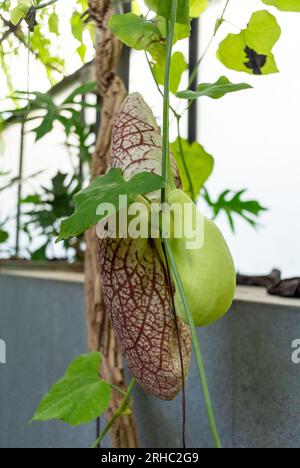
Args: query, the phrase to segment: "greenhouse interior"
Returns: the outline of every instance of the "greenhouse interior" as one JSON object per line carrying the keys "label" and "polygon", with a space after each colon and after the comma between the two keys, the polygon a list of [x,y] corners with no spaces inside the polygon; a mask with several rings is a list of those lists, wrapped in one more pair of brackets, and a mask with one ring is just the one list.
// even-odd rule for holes
{"label": "greenhouse interior", "polygon": [[0,448],[92,448],[100,450],[100,463],[198,463],[201,448],[300,448],[300,221],[300,165],[299,152],[300,0],[62,0],[1,0],[0,11]]}

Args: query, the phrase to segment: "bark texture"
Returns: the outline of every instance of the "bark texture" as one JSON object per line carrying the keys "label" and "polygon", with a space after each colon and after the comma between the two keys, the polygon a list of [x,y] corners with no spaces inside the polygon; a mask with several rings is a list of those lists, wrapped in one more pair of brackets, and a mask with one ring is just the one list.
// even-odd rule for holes
{"label": "bark texture", "polygon": [[[113,36],[108,27],[108,22],[112,13],[111,0],[89,0],[89,15],[96,23],[99,30],[99,37],[96,54],[96,78],[99,94],[102,99],[101,125],[92,162],[92,177],[106,173],[110,152],[112,129],[114,116],[119,109],[127,94],[124,83],[117,73],[117,69],[122,49],[120,42]],[[101,374],[106,380],[119,387],[125,387],[122,357],[108,316],[104,306],[99,267],[99,259],[98,244],[95,229],[90,229],[86,235],[86,242],[87,246],[85,262],[85,288],[88,331],[88,345],[90,350],[101,350],[103,357]],[[138,447],[136,427],[133,415],[120,417],[113,427],[110,434],[114,448],[134,448]],[[106,416],[109,420],[120,405],[123,397],[118,392],[114,392],[114,396]]]}

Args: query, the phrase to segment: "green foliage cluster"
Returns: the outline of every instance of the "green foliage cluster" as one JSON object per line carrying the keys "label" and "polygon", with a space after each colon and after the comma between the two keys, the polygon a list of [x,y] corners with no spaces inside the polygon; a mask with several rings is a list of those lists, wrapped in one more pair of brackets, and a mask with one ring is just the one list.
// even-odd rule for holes
{"label": "green foliage cluster", "polygon": [[[26,236],[28,245],[25,253],[34,261],[43,261],[49,259],[49,251],[59,233],[61,220],[71,215],[74,209],[74,196],[82,188],[85,173],[89,173],[88,169],[91,159],[95,138],[95,133],[91,125],[86,124],[83,115],[86,108],[97,110],[97,106],[88,102],[82,97],[94,92],[96,83],[92,82],[78,87],[58,105],[50,94],[37,92],[31,93],[28,100],[27,92],[15,92],[14,99],[21,103],[25,100],[27,106],[5,111],[7,121],[22,122],[25,115],[29,115],[31,124],[39,123],[31,129],[38,141],[52,132],[55,122],[61,126],[65,135],[65,143],[74,161],[74,174],[70,176],[59,172],[56,176],[52,178],[48,186],[40,187],[38,191],[27,196],[22,202],[22,218],[21,229]],[[78,238],[64,241],[64,247],[65,257],[70,260],[83,260],[84,251],[82,238]],[[44,241],[38,249],[32,250],[33,241],[37,236]],[[0,188],[0,192],[19,182],[18,177],[10,180],[8,184]],[[9,238],[2,235],[3,243]]]}
{"label": "green foliage cluster", "polygon": [[[81,17],[86,11],[88,7],[87,0],[68,0],[67,8],[63,8],[63,2],[47,0],[4,0],[0,6],[0,62],[3,82],[1,92],[2,98],[7,96],[7,91],[13,92],[18,81],[14,74],[12,64],[21,61],[26,54],[26,50],[29,46],[31,54],[42,66],[41,70],[45,70],[49,83],[54,84],[66,74],[73,71],[74,63],[79,65],[85,62],[88,46],[92,50],[95,34],[95,29],[92,23],[86,26]],[[68,48],[61,47],[61,38],[66,29],[68,17],[70,21],[70,35],[68,39]],[[74,60],[74,54],[70,53],[73,49],[79,60]]]}
{"label": "green foliage cluster", "polygon": [[[46,187],[41,187],[38,192],[27,196],[21,202],[24,208],[23,212],[21,229],[28,237],[29,243],[29,254],[32,261],[46,261],[49,257],[47,251],[51,246],[58,234],[60,229],[60,223],[66,216],[70,216],[74,210],[74,197],[82,187],[82,180],[80,176],[76,175],[70,177],[66,174],[58,172],[56,176],[51,179],[51,183]],[[71,260],[83,260],[84,255],[83,244],[83,238],[79,238],[64,242],[64,248],[67,258]],[[36,236],[44,240],[42,244],[38,249],[31,251],[30,246]]]}
{"label": "green foliage cluster", "polygon": [[107,214],[97,214],[97,208],[99,204],[108,203],[114,206],[118,212],[120,208],[119,203],[119,196],[123,195],[127,196],[128,206],[135,202],[137,196],[162,189],[164,185],[162,177],[152,173],[144,172],[134,176],[127,182],[123,177],[121,169],[112,169],[105,175],[96,177],[87,188],[78,193],[74,198],[74,201],[76,210],[74,214],[62,222],[58,241],[78,236],[103,219]]}
{"label": "green foliage cluster", "polygon": [[[179,167],[184,189],[195,202],[200,194],[211,209],[213,217],[217,217],[221,213],[225,213],[233,232],[235,228],[234,215],[240,216],[254,227],[257,226],[257,218],[266,209],[256,201],[242,199],[240,195],[244,194],[245,190],[238,191],[234,197],[228,197],[229,189],[221,193],[217,201],[213,202],[206,189],[205,185],[212,172],[214,163],[212,158],[198,141],[190,144],[180,136],[180,121],[182,114],[178,115],[173,106],[172,110],[178,122],[178,137],[171,147]],[[281,29],[274,15],[265,9],[253,13],[246,28],[238,34],[230,34],[220,43],[217,53],[217,57],[226,67],[239,72],[244,72],[254,75],[265,75],[278,72],[273,49],[281,34]],[[111,18],[110,27],[116,36],[127,46],[146,53],[153,76],[161,93],[164,80],[167,42],[166,37],[166,18],[170,19],[171,3],[167,0],[162,1],[150,0],[145,3],[154,14],[143,16],[137,8],[136,12],[120,15],[115,15]],[[170,90],[179,100],[188,100],[190,106],[192,102],[200,98],[207,97],[213,99],[220,99],[228,94],[253,88],[248,83],[231,83],[226,76],[222,76],[214,83],[200,83],[193,89],[179,90],[183,76],[188,67],[184,55],[180,52],[174,52],[171,59],[171,73]],[[191,20],[200,16],[208,6],[208,1],[197,2],[185,0],[178,2],[176,23],[174,34],[174,44],[189,37]],[[296,2],[287,0],[277,1],[270,0],[263,3],[288,11],[297,11]],[[224,1],[225,6],[222,15],[218,18],[212,37],[212,41],[225,21],[225,15],[230,1]],[[201,57],[193,74],[194,77],[204,57]],[[244,214],[249,213],[251,217]]]}

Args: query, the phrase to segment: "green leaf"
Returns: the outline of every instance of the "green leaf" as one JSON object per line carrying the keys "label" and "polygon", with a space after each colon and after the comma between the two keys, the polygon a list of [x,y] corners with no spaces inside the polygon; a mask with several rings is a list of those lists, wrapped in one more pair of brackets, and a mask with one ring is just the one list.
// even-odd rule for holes
{"label": "green leaf", "polygon": [[85,94],[88,94],[96,90],[96,83],[94,82],[89,82],[82,85],[77,88],[67,97],[63,103],[64,104],[72,104],[76,102],[76,98]]}
{"label": "green leaf", "polygon": [[1,229],[0,230],[0,243],[4,243],[8,240],[9,236],[9,234],[5,231]]}
{"label": "green leaf", "polygon": [[59,35],[59,19],[57,14],[55,13],[57,12],[53,12],[49,17],[48,23],[49,27],[49,31],[54,34],[57,35]]}
{"label": "green leaf", "polygon": [[81,14],[75,11],[72,16],[71,19],[71,30],[74,37],[76,39],[80,42],[82,42],[83,38],[83,34],[85,27],[85,26],[82,20]]}
{"label": "green leaf", "polygon": [[186,140],[177,138],[175,142],[171,144],[171,150],[176,160],[183,186],[183,189],[195,202],[202,187],[213,171],[214,164],[214,160],[212,156],[206,152],[202,145],[196,142],[190,143]]}
{"label": "green leaf", "polygon": [[17,25],[20,21],[20,20],[26,16],[28,12],[32,5],[31,4],[31,0],[19,0],[17,6],[11,11],[10,18],[11,22],[13,25]]}
{"label": "green leaf", "polygon": [[64,60],[57,56],[52,54],[51,48],[52,42],[49,38],[45,36],[41,29],[41,25],[37,25],[34,30],[34,32],[31,36],[31,44],[32,48],[38,55],[40,60],[45,66],[49,77],[49,73],[53,72],[52,68],[50,69],[49,67],[55,67],[55,69],[59,70],[63,73]]}
{"label": "green leaf", "polygon": [[106,175],[96,177],[87,188],[77,193],[74,198],[75,210],[74,214],[70,217],[62,222],[60,234],[57,242],[66,239],[78,236],[105,217],[97,215],[97,207],[103,203],[109,203],[113,205],[118,212],[119,208],[119,195],[127,195],[129,205],[135,201],[136,196],[161,189],[164,185],[163,177],[154,174],[145,172],[135,175],[128,181],[124,180],[121,170],[114,168],[109,171]]}
{"label": "green leaf", "polygon": [[109,25],[111,30],[119,40],[129,47],[138,50],[149,50],[150,46],[161,41],[161,34],[157,25],[146,19],[138,16],[132,13],[127,13],[129,14],[114,15],[110,18]]}
{"label": "green leaf", "polygon": [[267,11],[263,10],[254,13],[246,29],[237,34],[230,34],[221,43],[218,50],[217,55],[220,61],[227,67],[231,69],[257,75],[274,73],[278,72],[278,70],[272,50],[281,35],[281,30],[275,17]]}
{"label": "green leaf", "polygon": [[213,99],[218,99],[226,95],[226,94],[243,90],[252,88],[252,86],[245,83],[241,83],[237,84],[231,83],[225,76],[221,76],[216,83],[211,84],[205,83],[198,85],[196,91],[190,90],[185,91],[177,93],[177,97],[192,100],[197,99],[203,96],[209,97]]}
{"label": "green leaf", "polygon": [[31,254],[31,260],[36,261],[43,261],[47,260],[47,256],[46,254],[47,248],[49,244],[49,240],[46,240],[48,241],[39,248],[33,252]]}
{"label": "green leaf", "polygon": [[282,11],[299,12],[300,12],[300,4],[299,0],[261,0],[267,5],[273,6],[275,7]]}
{"label": "green leaf", "polygon": [[[175,95],[179,87],[182,77],[183,73],[187,70],[188,66],[185,60],[183,53],[179,52],[175,52],[172,56],[171,61],[170,84],[170,88],[171,92]],[[153,68],[153,72],[158,83],[158,84],[163,85],[164,83],[165,72],[165,68],[164,63],[160,64],[154,63],[152,67]]]}
{"label": "green leaf", "polygon": [[[178,41],[188,38],[190,35],[190,23],[188,24],[181,24],[177,23],[175,24],[174,35],[174,44]],[[153,21],[158,27],[165,42],[166,42],[167,38],[166,29],[166,23],[165,18],[164,18],[160,16],[156,16],[153,20]]]}
{"label": "green leaf", "polygon": [[190,8],[190,17],[193,18],[198,18],[206,9],[208,5],[208,0],[189,0]]}
{"label": "green leaf", "polygon": [[[172,0],[145,0],[145,3],[151,10],[156,12],[160,16],[166,18],[171,19],[171,12]],[[189,4],[188,0],[178,0],[177,16],[176,19],[177,23],[185,24],[189,24],[190,20],[189,15]]]}
{"label": "green leaf", "polygon": [[43,119],[41,124],[36,128],[35,127],[34,131],[36,135],[36,141],[38,141],[44,137],[44,136],[52,131],[55,118],[57,117],[57,112],[56,108],[49,108],[49,109],[46,115]]}
{"label": "green leaf", "polygon": [[55,419],[63,421],[73,426],[89,423],[104,413],[108,407],[111,397],[111,389],[110,385],[99,377],[99,371],[101,359],[100,353],[96,352],[88,355],[83,355],[77,358],[69,367],[64,377],[55,384],[44,398],[38,408],[36,413],[33,418],[33,421],[45,421]]}
{"label": "green leaf", "polygon": [[82,62],[84,63],[86,54],[87,52],[87,47],[83,44],[82,44],[77,48],[77,52]]}
{"label": "green leaf", "polygon": [[235,231],[235,227],[233,218],[233,214],[238,215],[254,227],[258,226],[256,218],[260,216],[261,212],[268,211],[258,201],[254,200],[241,200],[242,195],[246,192],[246,188],[235,193],[230,190],[225,190],[219,197],[215,202],[212,201],[206,189],[205,188],[204,194],[204,198],[208,205],[212,208],[213,212],[213,218],[215,219],[221,212],[225,213],[228,219],[231,228],[234,233]]}

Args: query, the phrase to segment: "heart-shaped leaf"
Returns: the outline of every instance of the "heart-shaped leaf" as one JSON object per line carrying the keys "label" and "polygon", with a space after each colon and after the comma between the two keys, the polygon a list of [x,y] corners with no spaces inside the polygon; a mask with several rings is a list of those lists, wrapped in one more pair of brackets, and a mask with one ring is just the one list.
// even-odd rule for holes
{"label": "heart-shaped leaf", "polygon": [[264,75],[278,72],[278,70],[272,50],[274,46],[280,37],[281,33],[280,27],[275,17],[269,11],[264,10],[255,12],[252,16],[247,28],[243,30],[238,34],[229,34],[221,43],[218,50],[217,55],[220,61],[227,67],[231,69],[257,75]]}
{"label": "heart-shaped leaf", "polygon": [[0,230],[0,243],[2,243],[6,242],[9,237],[9,234],[5,231],[1,229]]}
{"label": "heart-shaped leaf", "polygon": [[171,144],[171,150],[176,160],[183,186],[183,191],[191,197],[195,202],[201,189],[208,178],[211,174],[214,166],[214,160],[212,156],[206,152],[203,146],[196,142],[190,143],[186,140],[178,138],[175,142]]}
{"label": "heart-shaped leaf", "polygon": [[137,174],[127,181],[123,178],[121,169],[117,168],[113,168],[105,175],[96,177],[87,188],[77,193],[74,198],[75,210],[74,214],[62,222],[60,234],[56,242],[80,235],[92,226],[96,224],[106,216],[97,214],[97,209],[100,204],[109,203],[114,206],[116,212],[120,209],[119,202],[119,198],[122,194],[127,196],[128,206],[135,201],[136,196],[155,191],[163,188],[164,184],[163,178],[159,175],[148,172],[144,172]]}

